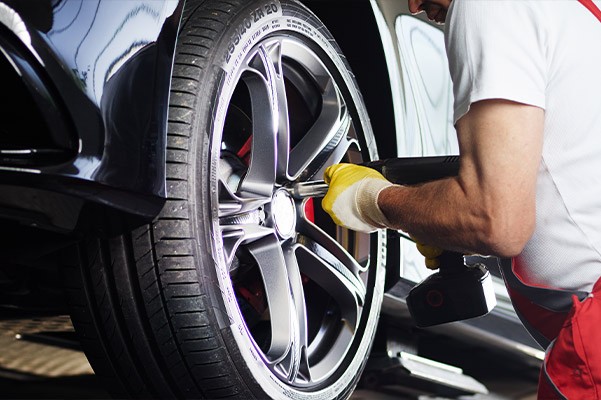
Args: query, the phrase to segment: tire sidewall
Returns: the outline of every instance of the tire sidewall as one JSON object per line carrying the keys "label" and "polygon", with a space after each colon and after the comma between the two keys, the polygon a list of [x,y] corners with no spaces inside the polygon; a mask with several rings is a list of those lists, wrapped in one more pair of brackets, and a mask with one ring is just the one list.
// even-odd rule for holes
{"label": "tire sidewall", "polygon": [[[364,329],[363,338],[358,344],[352,343],[356,355],[334,382],[317,391],[305,392],[284,384],[267,367],[261,354],[257,351],[240,311],[226,264],[223,248],[218,245],[220,232],[219,219],[212,216],[218,215],[218,191],[215,173],[218,169],[221,138],[230,99],[239,78],[239,67],[255,45],[274,34],[288,32],[308,39],[331,60],[348,90],[347,94],[357,106],[357,117],[364,132],[366,150],[372,160],[377,158],[376,147],[368,117],[359,91],[346,63],[340,56],[339,49],[332,44],[332,38],[317,19],[309,20],[299,10],[306,10],[299,4],[291,1],[261,0],[245,6],[234,18],[222,38],[217,42],[210,66],[213,78],[203,84],[204,92],[212,94],[205,99],[211,108],[203,110],[206,120],[206,135],[199,137],[196,145],[200,155],[196,160],[197,182],[199,201],[195,215],[200,216],[196,225],[200,228],[197,236],[200,240],[201,276],[209,276],[214,285],[206,285],[213,305],[220,305],[214,315],[226,343],[235,342],[237,351],[229,350],[233,363],[252,391],[262,398],[285,399],[329,400],[347,397],[354,387],[365,364],[375,332],[383,295],[385,261],[386,257],[385,232],[380,231],[372,236],[372,261],[374,289],[372,297],[363,310],[360,329]],[[211,210],[211,216],[201,216],[207,210]],[[255,384],[248,382],[251,377]],[[368,310],[368,318],[363,317]]]}

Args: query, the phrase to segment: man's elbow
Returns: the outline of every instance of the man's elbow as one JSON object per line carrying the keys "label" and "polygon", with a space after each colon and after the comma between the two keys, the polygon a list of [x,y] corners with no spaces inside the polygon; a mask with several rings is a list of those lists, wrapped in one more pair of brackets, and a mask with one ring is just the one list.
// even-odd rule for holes
{"label": "man's elbow", "polygon": [[488,249],[488,254],[499,257],[508,258],[514,257],[520,254],[533,234],[535,227],[535,222],[534,213],[527,215],[516,215],[496,216],[490,219],[484,238],[484,247]]}

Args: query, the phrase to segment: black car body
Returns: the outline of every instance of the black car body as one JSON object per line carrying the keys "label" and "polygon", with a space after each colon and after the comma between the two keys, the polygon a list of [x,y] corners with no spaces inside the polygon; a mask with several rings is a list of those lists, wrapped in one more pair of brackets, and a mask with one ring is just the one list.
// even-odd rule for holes
{"label": "black car body", "polygon": [[[16,199],[5,199],[3,203],[37,214],[30,217],[33,223],[49,229],[66,232],[74,231],[80,212],[86,203],[99,204],[147,218],[156,214],[162,205],[164,196],[164,149],[169,82],[175,40],[182,8],[175,2],[129,2],[125,4],[99,1],[61,2],[42,1],[32,2],[9,1],[3,4],[3,20],[11,21],[13,27],[2,25],[3,73],[5,103],[2,133],[2,183],[9,186]],[[26,204],[31,196],[18,194],[18,187],[36,188],[46,200],[42,203]],[[66,208],[70,210],[69,215],[55,211]]]}

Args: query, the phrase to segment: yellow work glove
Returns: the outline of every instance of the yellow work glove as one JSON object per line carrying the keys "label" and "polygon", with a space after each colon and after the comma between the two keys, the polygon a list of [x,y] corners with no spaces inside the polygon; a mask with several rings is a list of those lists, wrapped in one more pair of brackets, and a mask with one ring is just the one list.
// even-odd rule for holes
{"label": "yellow work glove", "polygon": [[428,269],[438,269],[440,265],[440,261],[438,257],[443,253],[443,250],[439,248],[434,246],[428,245],[411,236],[415,243],[418,250],[425,258],[425,264]]}
{"label": "yellow work glove", "polygon": [[388,222],[377,203],[378,196],[382,189],[394,185],[388,181],[377,171],[367,167],[344,163],[334,165],[327,168],[324,174],[324,181],[329,184],[329,190],[322,202],[322,207],[332,218],[336,224],[356,231],[371,232],[387,226]]}

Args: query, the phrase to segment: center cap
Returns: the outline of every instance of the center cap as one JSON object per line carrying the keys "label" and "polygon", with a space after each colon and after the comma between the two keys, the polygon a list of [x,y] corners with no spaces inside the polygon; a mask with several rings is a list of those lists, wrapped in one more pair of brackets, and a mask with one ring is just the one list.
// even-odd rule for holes
{"label": "center cap", "polygon": [[276,230],[279,236],[285,239],[292,237],[295,231],[296,217],[296,212],[294,202],[291,196],[286,190],[280,189],[273,195],[271,206],[272,216]]}

